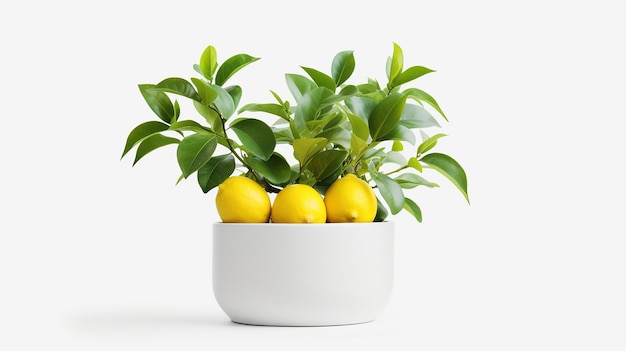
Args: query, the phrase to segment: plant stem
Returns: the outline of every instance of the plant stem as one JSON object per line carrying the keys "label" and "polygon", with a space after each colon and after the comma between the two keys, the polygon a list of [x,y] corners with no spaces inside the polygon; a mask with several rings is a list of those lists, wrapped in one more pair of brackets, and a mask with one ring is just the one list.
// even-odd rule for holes
{"label": "plant stem", "polygon": [[223,136],[226,142],[228,148],[233,155],[252,173],[258,183],[262,179],[244,160],[235,150],[230,141],[226,133],[226,129],[225,120],[220,113],[216,109],[216,112],[218,112],[219,117],[222,127],[223,132]]}
{"label": "plant stem", "polygon": [[389,175],[388,176],[392,174],[396,173],[405,169],[408,168],[408,165],[405,165],[387,173],[385,173],[385,175]]}

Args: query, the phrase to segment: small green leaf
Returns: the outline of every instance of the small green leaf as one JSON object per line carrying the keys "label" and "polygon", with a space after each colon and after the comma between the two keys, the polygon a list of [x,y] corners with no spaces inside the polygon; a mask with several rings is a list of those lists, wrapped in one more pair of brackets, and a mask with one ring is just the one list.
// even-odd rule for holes
{"label": "small green leaf", "polygon": [[140,92],[148,105],[155,114],[162,120],[167,123],[169,123],[174,119],[176,114],[174,108],[170,99],[164,92],[152,89],[155,86],[152,84],[141,84],[138,85]]}
{"label": "small green leaf", "polygon": [[218,156],[212,157],[207,163],[198,170],[197,175],[198,182],[203,192],[206,193],[220,184],[229,177],[231,176],[235,169],[235,160],[231,153]]}
{"label": "small green leaf", "polygon": [[296,101],[298,102],[305,94],[314,89],[318,88],[317,84],[308,78],[304,76],[296,74],[286,74],[285,77],[288,88]]}
{"label": "small green leaf", "polygon": [[435,147],[439,138],[447,136],[446,134],[439,133],[427,139],[420,144],[417,150],[417,155],[421,155],[425,153]]}
{"label": "small green leaf", "polygon": [[329,76],[324,73],[312,68],[301,66],[302,69],[307,72],[307,73],[311,78],[316,83],[318,87],[325,87],[330,90],[334,93],[337,87],[333,79]]}
{"label": "small green leaf", "polygon": [[293,140],[294,157],[299,161],[301,165],[305,165],[310,158],[318,152],[322,150],[327,144],[328,140],[325,138],[319,137],[321,138],[303,138]]}
{"label": "small green leaf", "polygon": [[272,103],[266,103],[262,104],[258,103],[251,103],[242,107],[237,113],[241,113],[246,111],[255,112],[259,111],[260,112],[264,112],[272,114],[280,117],[285,120],[289,121],[290,117],[284,107],[278,104]]}
{"label": "small green leaf", "polygon": [[168,125],[162,122],[156,121],[149,121],[141,124],[137,126],[129,133],[121,158],[123,158],[137,143],[146,138],[154,134],[159,133],[168,129],[169,127]]}
{"label": "small green leaf", "polygon": [[415,157],[411,157],[409,160],[407,165],[410,167],[415,169],[421,173],[423,170],[421,163]]}
{"label": "small green leaf", "polygon": [[378,188],[381,195],[389,207],[391,213],[395,215],[401,211],[404,205],[404,200],[405,198],[401,187],[398,183],[388,176],[382,173],[374,172],[372,175],[372,179],[376,184]]}
{"label": "small green leaf", "polygon": [[396,77],[402,72],[404,61],[403,53],[401,48],[397,43],[393,43],[394,48],[392,57],[389,63],[388,78],[390,82],[393,82]]}
{"label": "small green leaf", "polygon": [[307,168],[311,170],[316,179],[322,180],[334,174],[341,169],[343,161],[348,157],[348,152],[344,150],[327,150],[318,153],[312,157]]}
{"label": "small green leaf", "polygon": [[191,78],[192,83],[194,84],[200,97],[200,101],[207,106],[215,100],[218,96],[218,92],[214,89],[207,83],[203,80],[196,78]]}
{"label": "small green leaf", "polygon": [[192,134],[183,139],[178,146],[177,151],[177,156],[178,162],[184,177],[186,178],[201,167],[208,162],[216,148],[217,144],[216,136],[200,134]]}
{"label": "small green leaf", "polygon": [[139,145],[135,157],[133,164],[134,165],[143,157],[150,152],[156,149],[166,145],[179,143],[180,141],[175,138],[165,136],[161,134],[154,134],[144,139]]}
{"label": "small green leaf", "polygon": [[465,171],[457,161],[447,155],[439,153],[432,153],[424,156],[419,160],[427,164],[450,180],[462,193],[468,203],[469,203],[469,199],[467,191],[467,179]]}
{"label": "small green leaf", "polygon": [[267,161],[257,157],[246,157],[245,160],[248,165],[256,172],[260,174],[273,184],[278,185],[288,182],[291,176],[291,169],[289,163],[279,153],[274,153]]}
{"label": "small green leaf", "polygon": [[398,123],[408,128],[419,128],[440,127],[439,123],[435,119],[427,110],[420,106],[413,104],[408,103],[406,104],[399,122]]}
{"label": "small green leaf", "polygon": [[207,80],[211,81],[213,80],[213,76],[217,67],[217,56],[216,49],[212,46],[208,46],[204,51],[201,56],[199,66],[202,74]]}
{"label": "small green leaf", "polygon": [[272,156],[276,145],[276,141],[272,129],[260,119],[241,119],[230,125],[230,127],[239,138],[243,146],[249,151],[263,160],[266,161]]}
{"label": "small green leaf", "polygon": [[424,75],[435,71],[425,67],[421,66],[413,66],[398,75],[392,82],[392,86],[398,86],[400,85],[416,79]]}
{"label": "small green leaf", "polygon": [[417,221],[421,223],[422,221],[422,215],[420,207],[413,201],[409,198],[405,198],[404,200],[405,202],[403,208],[413,216]]}
{"label": "small green leaf", "polygon": [[217,97],[213,103],[224,119],[227,119],[233,115],[235,111],[235,104],[231,96],[225,89],[218,85],[211,85],[209,86],[217,92]]}
{"label": "small green leaf", "polygon": [[249,64],[260,59],[246,54],[239,54],[231,57],[222,63],[217,72],[215,80],[215,85],[223,86],[225,82],[237,72]]}
{"label": "small green leaf", "polygon": [[414,173],[404,173],[393,179],[403,188],[406,189],[411,189],[421,185],[425,186],[430,188],[439,187],[439,185],[435,183],[429,181],[418,175]]}
{"label": "small green leaf", "polygon": [[448,120],[445,115],[435,99],[430,95],[424,91],[416,88],[411,88],[404,91],[404,93],[408,95],[408,97],[419,102],[425,102],[431,106],[442,115],[447,122]]}
{"label": "small green leaf", "polygon": [[332,62],[331,69],[332,74],[332,78],[337,86],[339,86],[345,82],[352,74],[355,68],[355,59],[352,51],[342,51],[335,56]]}
{"label": "small green leaf", "polygon": [[407,96],[402,94],[391,94],[378,103],[372,112],[369,118],[369,126],[370,134],[373,140],[378,141],[388,133],[392,131],[400,119],[406,102]]}
{"label": "small green leaf", "polygon": [[155,85],[153,89],[157,89],[163,91],[179,95],[184,96],[193,100],[201,101],[201,97],[200,97],[192,84],[183,78],[174,77],[172,78],[167,78]]}
{"label": "small green leaf", "polygon": [[403,144],[397,140],[393,142],[392,147],[392,151],[397,152],[402,151],[404,148]]}

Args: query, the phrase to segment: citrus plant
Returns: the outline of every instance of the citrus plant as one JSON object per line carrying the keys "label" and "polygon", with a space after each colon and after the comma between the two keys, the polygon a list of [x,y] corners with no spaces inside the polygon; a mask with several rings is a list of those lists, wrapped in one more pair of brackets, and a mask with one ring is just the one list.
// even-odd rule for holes
{"label": "citrus plant", "polygon": [[[228,83],[238,71],[260,59],[246,54],[236,54],[219,63],[216,48],[208,46],[193,67],[200,76],[191,78],[169,77],[155,84],[139,84],[139,91],[157,118],[140,124],[129,133],[121,158],[136,148],[133,165],[150,152],[168,145],[175,145],[177,162],[181,172],[178,182],[194,175],[202,191],[206,193],[234,175],[241,174],[257,183],[268,193],[278,193],[290,185],[299,184],[311,187],[323,196],[337,179],[357,179],[375,191],[376,210],[373,221],[381,221],[404,210],[422,222],[421,207],[410,197],[409,190],[420,186],[432,188],[439,185],[422,177],[427,170],[434,170],[447,178],[469,203],[466,173],[459,163],[449,155],[432,151],[444,133],[426,134],[431,129],[441,126],[429,110],[434,111],[444,120],[449,121],[435,99],[423,90],[406,85],[435,70],[420,66],[405,67],[403,51],[396,42],[386,64],[386,83],[381,85],[376,79],[370,78],[359,83],[349,83],[356,65],[354,51],[340,51],[332,60],[329,73],[303,65],[301,74],[285,73],[286,84],[291,96],[287,99],[270,90],[274,101],[241,105],[242,86]],[[195,108],[193,118],[182,118],[180,103],[174,97],[190,100]],[[277,145],[288,145],[287,151],[279,151]],[[350,217],[350,213],[337,214]]]}

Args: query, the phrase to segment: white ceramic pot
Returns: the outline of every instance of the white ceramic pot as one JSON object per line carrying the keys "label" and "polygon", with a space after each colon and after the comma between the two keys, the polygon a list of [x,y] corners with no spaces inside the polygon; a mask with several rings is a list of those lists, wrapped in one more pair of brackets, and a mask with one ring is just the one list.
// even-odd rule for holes
{"label": "white ceramic pot", "polygon": [[393,280],[394,242],[394,228],[392,222],[372,223],[276,224],[269,223],[249,224],[213,223],[213,290],[218,304],[233,322],[257,325],[296,326],[319,326],[363,323],[373,321],[380,313],[390,298]]}

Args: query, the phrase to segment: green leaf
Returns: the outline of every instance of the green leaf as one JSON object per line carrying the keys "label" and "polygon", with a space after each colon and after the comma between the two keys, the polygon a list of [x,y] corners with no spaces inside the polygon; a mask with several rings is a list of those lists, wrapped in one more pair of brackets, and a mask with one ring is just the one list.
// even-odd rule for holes
{"label": "green leaf", "polygon": [[235,160],[231,153],[218,156],[212,157],[207,163],[198,170],[197,176],[198,182],[203,192],[206,193],[220,184],[225,180],[231,176],[235,169]]}
{"label": "green leaf", "polygon": [[245,158],[246,163],[256,172],[260,174],[264,177],[271,183],[275,185],[283,184],[289,181],[291,174],[291,169],[289,164],[284,157],[277,153],[275,153],[267,160],[263,160],[255,156]]}
{"label": "green leaf", "polygon": [[372,172],[372,178],[378,188],[381,195],[389,207],[391,213],[395,215],[401,211],[404,205],[404,200],[405,198],[401,187],[398,183],[388,176],[382,173]]}
{"label": "green leaf", "polygon": [[321,180],[333,175],[342,168],[342,164],[348,155],[348,152],[344,150],[327,150],[318,153],[312,157],[307,168],[311,170],[316,179]]}
{"label": "green leaf", "polygon": [[156,149],[166,145],[179,143],[180,141],[175,138],[165,136],[161,134],[154,134],[144,139],[139,145],[135,157],[133,164],[134,165],[143,157],[150,152]]}
{"label": "green leaf", "polygon": [[217,67],[217,56],[216,49],[212,46],[208,46],[204,51],[201,56],[199,66],[202,74],[207,80],[211,81],[213,80],[213,76]]}
{"label": "green leaf", "polygon": [[241,119],[230,125],[230,127],[239,138],[243,146],[249,151],[263,160],[266,161],[272,156],[276,145],[276,141],[272,129],[262,121],[257,119]]}
{"label": "green leaf", "polygon": [[350,149],[351,156],[356,159],[357,157],[358,159],[367,147],[367,142],[353,133],[351,136]]}
{"label": "green leaf", "polygon": [[200,134],[192,134],[183,139],[178,146],[177,151],[177,155],[178,163],[185,179],[186,178],[208,162],[216,148],[217,144],[216,136]]}
{"label": "green leaf", "polygon": [[333,79],[329,76],[324,73],[312,68],[301,66],[302,69],[307,72],[307,74],[311,77],[318,87],[325,87],[330,90],[334,93],[337,87]]}
{"label": "green leaf", "polygon": [[192,120],[184,120],[182,121],[178,121],[169,126],[169,130],[176,131],[192,131],[196,133],[208,135],[213,135],[215,134],[211,129],[196,122]]}
{"label": "green leaf", "polygon": [[199,102],[193,100],[193,104],[196,110],[200,115],[204,117],[206,121],[216,133],[222,134],[223,128],[220,116],[213,108],[206,106]]}
{"label": "green leaf", "polygon": [[406,189],[411,189],[421,185],[425,186],[430,188],[439,187],[439,185],[435,183],[429,181],[418,175],[414,173],[404,173],[393,179],[403,188]]}
{"label": "green leaf", "polygon": [[421,66],[413,66],[398,75],[392,82],[392,86],[398,86],[400,85],[416,79],[424,75],[435,71],[425,67]]}
{"label": "green leaf", "polygon": [[169,97],[164,92],[152,89],[155,86],[152,84],[140,84],[138,86],[141,94],[148,105],[155,114],[162,120],[167,123],[169,123],[174,119],[176,115],[171,101]]}
{"label": "green leaf", "polygon": [[436,145],[439,138],[447,136],[446,134],[439,133],[427,139],[420,144],[417,150],[417,155],[421,155],[432,149]]}
{"label": "green leaf", "polygon": [[369,126],[370,134],[373,140],[378,141],[388,133],[392,131],[400,119],[406,102],[407,96],[402,94],[391,94],[378,103],[372,112],[369,118]]}
{"label": "green leaf", "polygon": [[352,135],[350,131],[340,126],[338,126],[323,131],[314,136],[319,137],[323,137],[329,140],[328,142],[336,145],[340,145],[346,149],[350,147],[351,137]]}
{"label": "green leaf", "polygon": [[331,69],[332,78],[337,86],[339,86],[345,82],[352,74],[355,68],[355,59],[352,51],[342,51],[335,56],[332,62]]}
{"label": "green leaf", "polygon": [[141,124],[137,126],[129,133],[121,158],[123,158],[137,143],[146,138],[154,134],[159,133],[168,129],[169,127],[168,125],[162,122],[156,121],[149,121]]}
{"label": "green leaf", "polygon": [[406,104],[399,122],[398,123],[408,128],[419,128],[440,127],[439,123],[435,119],[427,110],[420,106],[413,104],[408,103]]}
{"label": "green leaf", "polygon": [[350,122],[353,134],[364,141],[367,141],[369,137],[369,128],[366,121],[360,117],[356,115],[351,113],[347,113],[347,116]]}
{"label": "green leaf", "polygon": [[419,160],[427,164],[450,180],[462,193],[468,203],[469,203],[469,199],[467,191],[467,179],[465,171],[457,161],[447,155],[439,153],[432,153],[424,156]]}
{"label": "green leaf", "polygon": [[403,208],[413,216],[417,221],[421,223],[422,221],[422,215],[420,207],[413,201],[409,198],[405,198],[405,202]]}
{"label": "green leaf", "polygon": [[203,80],[196,78],[191,78],[192,83],[194,84],[200,97],[200,101],[207,106],[215,100],[218,96],[218,92],[214,89],[207,83]]}
{"label": "green leaf", "polygon": [[359,85],[357,87],[361,93],[362,94],[364,95],[382,91],[379,84],[376,80],[369,78],[367,83]]}
{"label": "green leaf", "polygon": [[218,96],[213,103],[224,119],[227,119],[233,115],[235,111],[235,104],[231,96],[225,89],[218,85],[210,85],[212,89],[216,91]]}
{"label": "green leaf", "polygon": [[403,53],[401,48],[397,43],[393,43],[394,48],[392,56],[389,63],[388,76],[389,82],[393,82],[396,77],[402,72],[404,61]]}
{"label": "green leaf", "polygon": [[304,76],[296,74],[286,74],[285,77],[288,88],[296,101],[298,102],[305,94],[314,89],[318,88],[317,84],[308,78]]}
{"label": "green leaf", "polygon": [[318,152],[322,150],[327,144],[328,140],[325,138],[319,137],[321,138],[303,138],[293,140],[294,157],[299,161],[301,165],[305,165],[310,158]]}
{"label": "green leaf", "polygon": [[337,95],[331,95],[320,102],[320,109],[329,106],[333,105],[349,98],[353,96],[358,93],[358,89],[352,85],[346,85]]}
{"label": "green leaf", "polygon": [[224,88],[229,94],[234,102],[235,110],[239,104],[240,101],[242,96],[242,89],[241,87],[237,85],[232,85],[234,86],[229,86]]}
{"label": "green leaf", "polygon": [[445,120],[448,121],[447,117],[445,115],[435,99],[430,95],[424,91],[416,88],[405,89],[404,93],[408,95],[408,97],[419,102],[425,102],[431,106],[444,117]]}
{"label": "green leaf", "polygon": [[396,141],[393,142],[392,147],[392,151],[397,152],[402,151],[404,148],[403,144],[401,142],[396,140]]}
{"label": "green leaf", "polygon": [[405,141],[410,143],[414,145],[416,141],[415,134],[411,130],[404,126],[398,124],[393,127],[393,129],[383,136],[378,139],[381,140],[390,140]]}
{"label": "green leaf", "polygon": [[301,130],[306,127],[306,122],[314,120],[318,117],[319,106],[321,101],[333,94],[326,87],[318,87],[306,93],[299,101],[294,114],[294,122],[297,128]]}
{"label": "green leaf", "polygon": [[280,117],[288,121],[290,120],[290,115],[286,112],[284,107],[278,104],[272,103],[266,103],[262,104],[256,103],[251,103],[242,107],[237,113],[241,113],[245,111],[256,112],[264,112],[272,114]]}
{"label": "green leaf", "polygon": [[420,172],[424,171],[423,170],[421,163],[415,157],[411,157],[408,161],[408,166],[415,169]]}
{"label": "green leaf", "polygon": [[215,84],[221,86],[231,77],[237,72],[246,66],[260,59],[246,54],[239,54],[231,57],[222,63],[217,72],[215,80]]}
{"label": "green leaf", "polygon": [[387,217],[388,216],[388,212],[386,208],[382,202],[377,198],[377,210],[374,222],[380,222],[384,221]]}
{"label": "green leaf", "polygon": [[345,104],[354,115],[358,116],[367,122],[369,119],[372,112],[378,103],[376,100],[370,98],[364,97],[351,97],[348,99],[346,99]]}
{"label": "green leaf", "polygon": [[182,78],[175,77],[171,78],[166,78],[153,87],[158,90],[167,92],[183,96],[197,101],[201,101],[201,98],[196,91],[191,83]]}

